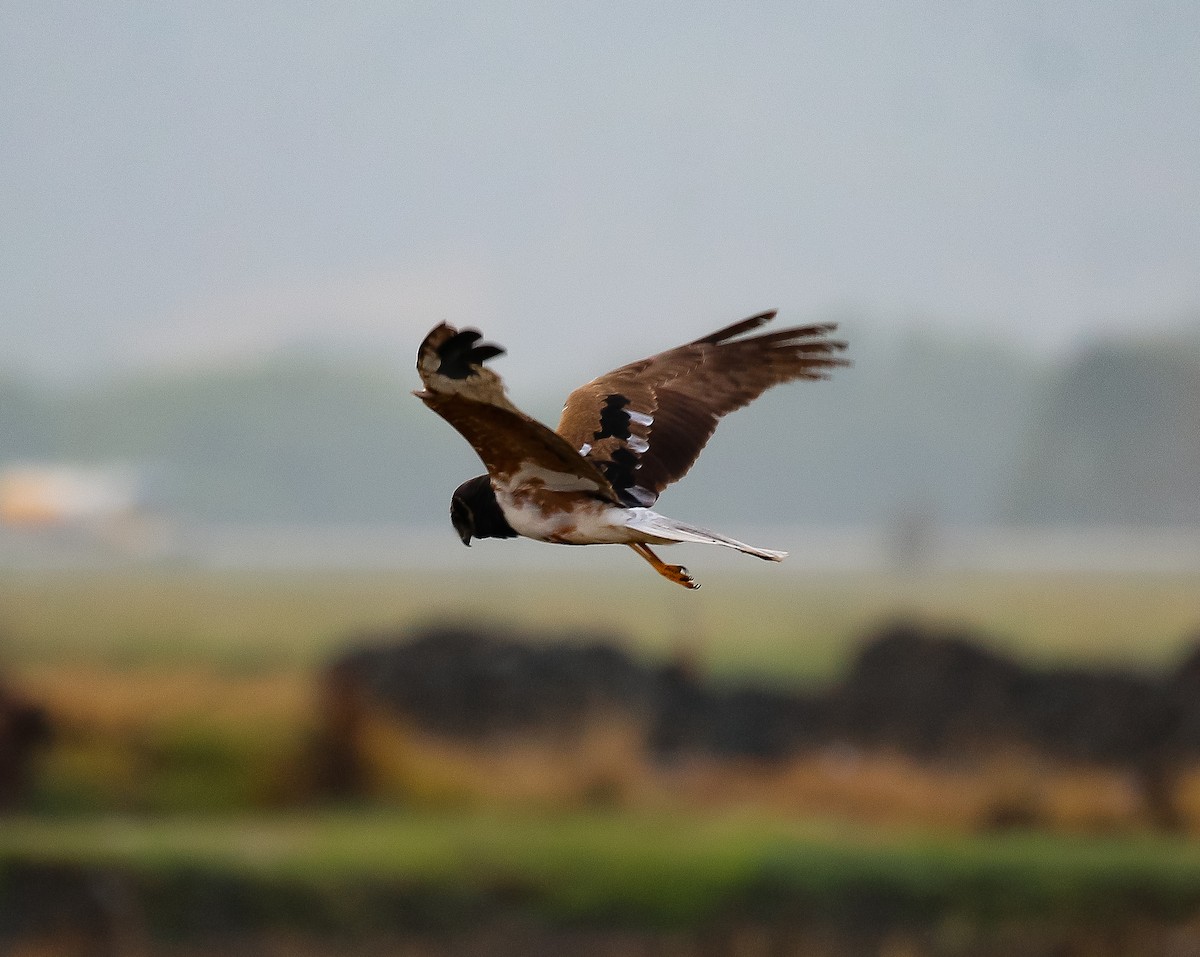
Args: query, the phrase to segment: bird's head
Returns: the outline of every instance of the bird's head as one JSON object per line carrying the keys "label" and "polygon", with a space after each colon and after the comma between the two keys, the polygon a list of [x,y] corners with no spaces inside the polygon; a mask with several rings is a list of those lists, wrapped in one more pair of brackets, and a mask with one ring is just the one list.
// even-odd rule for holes
{"label": "bird's head", "polygon": [[516,537],[517,533],[509,525],[496,499],[489,477],[485,474],[466,481],[456,489],[452,497],[450,513],[452,523],[464,545],[470,546],[472,538],[503,538]]}

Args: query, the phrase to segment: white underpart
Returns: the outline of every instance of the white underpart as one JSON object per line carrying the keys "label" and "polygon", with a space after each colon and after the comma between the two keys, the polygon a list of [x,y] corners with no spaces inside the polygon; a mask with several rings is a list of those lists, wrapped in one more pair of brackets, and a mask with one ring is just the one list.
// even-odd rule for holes
{"label": "white underpart", "polygon": [[599,490],[599,484],[591,479],[546,468],[526,461],[514,474],[494,478],[493,485],[498,503],[511,527],[520,535],[537,540],[575,542],[576,535],[599,534],[610,537],[581,540],[581,544],[593,541],[613,541],[609,527],[616,524],[611,520],[597,522],[599,514],[606,511],[622,511],[599,500],[594,500],[583,510],[545,512],[538,504],[539,493],[591,493]]}
{"label": "white underpart", "polygon": [[626,411],[630,421],[645,427],[653,424],[653,416],[646,413],[639,412],[635,410],[630,409]]}
{"label": "white underpart", "polygon": [[[622,507],[588,496],[572,500],[569,509],[543,511],[539,504],[539,492],[565,493],[596,492],[599,486],[594,480],[525,462],[515,474],[495,478],[493,485],[498,503],[511,527],[522,536],[538,540],[570,544],[669,544],[682,542],[719,545],[772,561],[781,561],[788,553],[755,547],[712,531],[676,521],[645,507]],[[640,499],[651,494],[634,485],[627,491]]]}
{"label": "white underpart", "polygon": [[496,487],[497,500],[510,526],[522,536],[537,540],[568,544],[613,544],[628,543],[639,540],[626,526],[627,509],[596,499],[586,500],[570,510],[546,511],[540,507],[535,496],[518,492],[514,494],[504,487]]}

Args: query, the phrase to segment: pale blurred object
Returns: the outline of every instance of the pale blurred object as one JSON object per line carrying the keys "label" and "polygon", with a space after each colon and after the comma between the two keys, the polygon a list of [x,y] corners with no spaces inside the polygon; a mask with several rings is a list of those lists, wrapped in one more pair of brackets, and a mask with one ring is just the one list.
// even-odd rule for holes
{"label": "pale blurred object", "polygon": [[0,467],[0,565],[35,566],[138,560],[163,558],[177,548],[178,529],[173,518],[147,506],[141,477],[135,469],[120,466],[92,467],[30,462]]}
{"label": "pale blurred object", "polygon": [[0,469],[0,523],[15,526],[69,526],[93,524],[122,518],[135,512],[138,502],[138,484],[135,476],[128,470],[78,467],[35,463],[24,463]]}

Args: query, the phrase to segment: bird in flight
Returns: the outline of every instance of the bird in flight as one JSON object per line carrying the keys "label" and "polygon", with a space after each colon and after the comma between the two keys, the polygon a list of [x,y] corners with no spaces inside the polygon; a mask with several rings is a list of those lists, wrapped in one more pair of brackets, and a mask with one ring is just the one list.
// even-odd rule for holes
{"label": "bird in flight", "polygon": [[503,381],[485,362],[504,353],[503,348],[483,341],[480,331],[440,324],[427,335],[418,350],[417,368],[425,389],[413,393],[465,437],[481,458],[488,472],[465,482],[452,494],[451,521],[465,546],[474,538],[526,537],[554,544],[627,544],[666,578],[690,589],[700,587],[684,567],[664,563],[649,546],[686,542],[722,545],[769,561],[781,561],[787,553],[752,546],[712,531],[673,520],[651,509],[661,492],[688,472],[724,415],[748,404],[772,386],[796,380],[826,379],[833,368],[849,364],[838,355],[846,343],[831,338],[833,324],[811,325],[746,336],[775,317],[772,310],[748,318],[689,343],[618,368],[576,389],[568,398],[555,431],[518,410],[507,397]]}

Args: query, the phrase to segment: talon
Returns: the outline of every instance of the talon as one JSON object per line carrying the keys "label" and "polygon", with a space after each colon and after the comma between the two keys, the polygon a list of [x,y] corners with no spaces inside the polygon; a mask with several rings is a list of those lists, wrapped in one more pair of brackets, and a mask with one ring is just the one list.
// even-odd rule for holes
{"label": "talon", "polygon": [[663,563],[644,543],[630,543],[630,547],[654,567],[659,574],[671,581],[679,584],[691,590],[699,589],[700,585],[694,581],[684,566],[678,565],[670,565]]}
{"label": "talon", "polygon": [[666,566],[672,574],[668,577],[687,588],[694,590],[699,588],[700,584],[693,579],[684,566]]}

